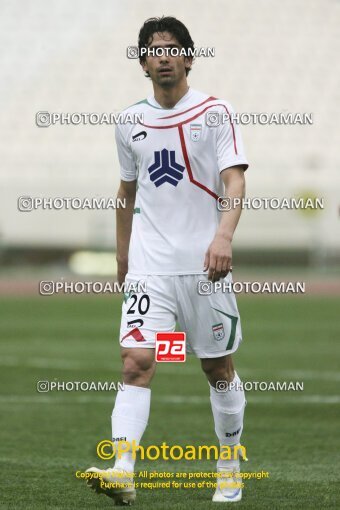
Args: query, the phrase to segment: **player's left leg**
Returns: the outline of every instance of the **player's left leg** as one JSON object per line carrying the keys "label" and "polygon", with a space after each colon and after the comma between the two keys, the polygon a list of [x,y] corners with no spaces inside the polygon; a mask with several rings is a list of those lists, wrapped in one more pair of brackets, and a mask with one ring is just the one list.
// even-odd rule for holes
{"label": "player's left leg", "polygon": [[[176,284],[179,322],[182,328],[187,334],[187,351],[195,354],[201,361],[202,367],[209,381],[211,406],[215,424],[215,430],[221,446],[229,447],[232,455],[242,450],[238,448],[243,427],[243,420],[245,404],[245,398],[240,379],[234,370],[231,354],[236,351],[242,339],[240,320],[234,292],[222,292],[221,285],[215,292],[203,293],[201,283],[204,279],[205,275],[186,275],[177,277]],[[219,458],[217,465],[217,470],[226,477],[219,479],[213,501],[233,502],[241,499],[242,493],[241,479],[236,475],[239,471],[239,459],[237,454],[235,459],[226,460]],[[231,274],[224,281],[231,282]],[[228,451],[228,447],[220,450]]]}
{"label": "player's left leg", "polygon": [[[239,454],[242,450],[239,448],[243,425],[244,410],[246,401],[240,379],[234,369],[231,354],[218,358],[201,359],[202,368],[206,375],[210,386],[210,398],[215,427],[215,431],[219,441],[221,449],[221,457],[228,457],[226,458],[220,458],[217,463],[217,471],[220,473],[221,477],[217,479],[217,487],[213,499],[214,502],[235,502],[240,500],[242,496],[242,480],[240,477]],[[225,454],[230,452],[231,458]]]}

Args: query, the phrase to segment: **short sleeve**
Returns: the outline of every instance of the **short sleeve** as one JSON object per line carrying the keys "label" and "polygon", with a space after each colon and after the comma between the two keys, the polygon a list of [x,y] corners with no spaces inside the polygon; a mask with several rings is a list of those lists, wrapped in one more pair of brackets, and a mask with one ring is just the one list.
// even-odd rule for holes
{"label": "short sleeve", "polygon": [[137,179],[137,170],[131,149],[128,145],[121,130],[121,125],[116,126],[115,134],[118,156],[120,167],[120,176],[123,181],[133,181]]}
{"label": "short sleeve", "polygon": [[234,166],[242,166],[245,171],[249,166],[244,152],[244,148],[240,130],[238,125],[233,118],[234,112],[230,105],[221,106],[221,119],[223,119],[216,128],[218,130],[217,135],[217,152],[218,168],[220,172],[225,169]]}

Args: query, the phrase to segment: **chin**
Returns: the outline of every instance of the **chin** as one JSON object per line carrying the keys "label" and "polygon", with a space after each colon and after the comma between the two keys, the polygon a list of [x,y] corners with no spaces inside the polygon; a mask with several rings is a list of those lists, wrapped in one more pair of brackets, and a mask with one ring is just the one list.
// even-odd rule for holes
{"label": "chin", "polygon": [[160,77],[160,79],[158,81],[159,84],[162,85],[172,85],[176,84],[176,80],[172,77]]}

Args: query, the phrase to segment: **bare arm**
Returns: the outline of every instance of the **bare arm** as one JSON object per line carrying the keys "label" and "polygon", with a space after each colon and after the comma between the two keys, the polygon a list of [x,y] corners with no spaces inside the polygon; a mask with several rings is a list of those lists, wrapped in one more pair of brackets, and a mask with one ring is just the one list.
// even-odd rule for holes
{"label": "bare arm", "polygon": [[116,228],[117,250],[117,255],[116,255],[118,267],[117,279],[120,284],[124,282],[128,269],[128,253],[131,233],[133,213],[136,194],[136,185],[137,181],[121,181],[119,189],[117,194],[117,198],[126,200],[126,208],[116,208]]}
{"label": "bare arm", "polygon": [[[204,266],[204,270],[208,270],[208,279],[214,281],[218,281],[221,277],[225,277],[228,273],[232,264],[232,249],[231,244],[234,232],[238,223],[241,213],[241,204],[235,207],[233,207],[228,211],[223,211],[218,229],[215,236],[208,249],[205,257]],[[222,171],[221,175],[226,189],[226,194],[230,199],[239,198],[243,198],[245,193],[245,183],[244,170],[239,166],[235,166]]]}

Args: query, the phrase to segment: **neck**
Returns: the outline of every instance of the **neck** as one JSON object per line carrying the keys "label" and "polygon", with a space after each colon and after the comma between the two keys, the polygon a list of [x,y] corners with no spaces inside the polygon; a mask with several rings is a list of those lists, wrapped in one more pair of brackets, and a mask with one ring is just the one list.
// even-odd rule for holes
{"label": "neck", "polygon": [[176,104],[188,91],[189,87],[186,80],[184,81],[174,87],[166,88],[162,87],[157,84],[153,83],[154,89],[154,96],[157,102],[164,108],[173,108]]}

